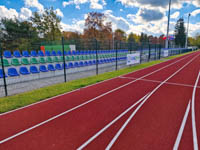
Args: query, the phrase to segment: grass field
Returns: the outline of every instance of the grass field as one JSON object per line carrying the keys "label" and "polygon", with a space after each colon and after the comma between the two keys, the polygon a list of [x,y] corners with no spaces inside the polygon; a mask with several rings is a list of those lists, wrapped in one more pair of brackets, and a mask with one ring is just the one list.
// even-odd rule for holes
{"label": "grass field", "polygon": [[129,67],[119,70],[111,72],[104,73],[97,76],[94,76],[76,80],[70,81],[66,83],[61,83],[31,91],[11,96],[0,98],[0,113],[6,112],[12,110],[31,104],[48,98],[61,94],[80,88],[105,80],[116,77],[120,75],[126,74],[130,72],[131,72],[144,68],[160,63],[169,59],[172,59],[178,57],[182,55],[189,54],[187,53],[179,55],[173,56],[160,60],[153,61]]}

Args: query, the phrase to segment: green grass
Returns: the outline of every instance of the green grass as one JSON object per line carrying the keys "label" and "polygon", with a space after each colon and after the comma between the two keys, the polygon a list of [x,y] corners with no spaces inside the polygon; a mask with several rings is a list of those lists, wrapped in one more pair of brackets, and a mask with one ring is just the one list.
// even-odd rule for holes
{"label": "green grass", "polygon": [[0,113],[6,112],[12,110],[31,104],[48,98],[61,94],[77,89],[105,80],[116,77],[120,75],[126,74],[137,70],[151,66],[167,60],[175,58],[186,54],[182,54],[180,55],[173,56],[160,60],[153,61],[146,63],[145,63],[134,66],[129,67],[116,71],[104,73],[97,76],[94,76],[76,80],[70,81],[66,83],[62,83],[42,88],[27,92],[11,96],[0,98]]}

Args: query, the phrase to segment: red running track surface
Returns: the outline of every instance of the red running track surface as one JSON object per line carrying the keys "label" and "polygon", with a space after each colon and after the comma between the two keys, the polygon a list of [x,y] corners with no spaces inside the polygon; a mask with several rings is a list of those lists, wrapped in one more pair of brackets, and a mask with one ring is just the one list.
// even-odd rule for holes
{"label": "red running track surface", "polygon": [[[5,142],[0,145],[0,149],[37,149],[76,149],[87,140],[142,97],[153,90],[161,83],[140,80],[136,81],[130,78],[116,78],[105,82],[75,91],[29,107],[0,116],[0,141],[36,125],[41,122],[83,103],[89,100],[112,90],[128,83],[128,85],[102,96],[95,100],[55,119]],[[164,84],[150,97],[136,114],[126,128],[119,137],[112,148],[117,149],[171,149],[174,143],[189,100],[194,87]],[[172,65],[145,77],[145,79],[159,81],[163,81],[187,63],[193,58],[197,57],[189,64],[167,82],[186,84],[193,86],[200,68],[198,66],[200,62],[198,56],[199,52],[172,60],[126,75],[124,77],[133,77],[138,78],[161,68],[172,63]],[[88,145],[85,149],[104,149],[126,120],[136,108],[139,104],[119,120]],[[188,122],[185,127],[186,132],[187,128]],[[191,142],[186,145],[193,145]],[[200,113],[197,111],[196,117]],[[196,107],[200,105],[197,103]],[[187,72],[193,72],[190,74]],[[183,138],[185,133],[184,131]]]}

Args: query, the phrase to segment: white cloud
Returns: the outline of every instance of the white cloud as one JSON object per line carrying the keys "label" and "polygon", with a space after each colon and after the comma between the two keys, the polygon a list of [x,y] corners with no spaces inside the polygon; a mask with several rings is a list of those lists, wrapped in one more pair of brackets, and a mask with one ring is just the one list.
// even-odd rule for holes
{"label": "white cloud", "polygon": [[84,27],[85,21],[83,20],[73,20],[73,24],[69,25],[70,24],[66,24],[62,22],[61,21],[61,26],[63,31],[74,31],[81,32],[82,34]]}
{"label": "white cloud", "polygon": [[64,1],[62,4],[64,8],[65,7],[68,5],[74,4],[74,2],[73,1],[69,1],[69,2]]}
{"label": "white cloud", "polygon": [[172,19],[176,19],[180,16],[180,12],[177,11],[170,16]]}
{"label": "white cloud", "polygon": [[90,3],[90,8],[93,9],[103,9],[103,6],[107,5],[106,4],[105,0],[69,0],[71,1],[66,2],[68,1],[65,1],[61,4],[63,4],[63,7],[65,7],[69,5],[76,5],[74,6],[78,9],[80,9],[80,5],[83,4]]}
{"label": "white cloud", "polygon": [[32,16],[32,11],[30,9],[22,7],[20,11],[19,18],[22,20],[26,20]]}
{"label": "white cloud", "polygon": [[64,17],[64,16],[61,10],[59,9],[57,9],[54,11],[58,16],[63,17]]}
{"label": "white cloud", "polygon": [[115,30],[119,28],[120,29],[125,30],[123,31],[128,31],[130,28],[130,24],[127,20],[122,17],[117,17],[113,15],[111,10],[108,10],[104,11],[104,13],[107,18],[107,22],[112,22],[113,30]]}
{"label": "white cloud", "polygon": [[16,18],[22,20],[26,20],[32,16],[32,11],[30,9],[22,7],[20,10],[20,12],[18,12],[14,9],[11,8],[9,9],[4,6],[0,6],[0,18],[5,18],[12,19]]}
{"label": "white cloud", "polygon": [[197,16],[195,15],[200,14],[200,9],[198,9],[194,10],[191,14],[193,16]]}
{"label": "white cloud", "polygon": [[44,6],[40,3],[39,4],[38,0],[24,0],[25,4],[26,7],[31,8],[36,8],[40,11],[43,11],[44,10]]}
{"label": "white cloud", "polygon": [[189,36],[195,37],[198,32],[199,35],[200,27],[200,23],[192,24],[190,22],[189,27],[189,31],[188,32]]}
{"label": "white cloud", "polygon": [[[194,6],[199,7],[200,7],[200,1],[198,0],[193,0],[192,3]],[[190,1],[189,3],[191,3]]]}
{"label": "white cloud", "polygon": [[97,3],[91,3],[90,6],[91,9],[103,9],[103,6],[101,4]]}
{"label": "white cloud", "polygon": [[121,13],[123,10],[124,9],[120,9]]}
{"label": "white cloud", "polygon": [[11,19],[18,18],[19,15],[17,11],[16,10],[11,8],[9,9],[4,6],[0,5],[0,18],[6,18]]}

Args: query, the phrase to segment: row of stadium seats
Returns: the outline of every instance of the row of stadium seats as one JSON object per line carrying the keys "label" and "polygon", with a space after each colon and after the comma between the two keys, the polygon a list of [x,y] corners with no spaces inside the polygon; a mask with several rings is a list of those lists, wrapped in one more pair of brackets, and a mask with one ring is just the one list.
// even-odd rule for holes
{"label": "row of stadium seats", "polygon": [[[59,70],[63,70],[64,66],[64,64],[62,64],[62,65],[58,63],[54,65],[52,64],[44,65],[40,65],[38,70],[37,66],[30,66],[28,70],[28,68],[24,66],[19,68],[19,74],[17,70],[18,69],[11,67],[12,68],[8,68],[6,78],[7,76],[7,75],[11,77],[22,75],[27,75],[31,73],[34,74],[42,72],[54,71]],[[74,63],[72,62],[66,63],[65,66],[66,69],[82,67],[94,65],[96,65],[96,60],[91,61],[90,59],[90,61],[86,61],[74,62]],[[114,62],[117,60],[115,58],[111,58],[109,59],[102,59],[98,61],[98,64],[102,64]],[[0,78],[3,78],[3,73],[1,68],[0,71]],[[118,60],[124,60],[127,58],[125,57],[120,57],[122,58],[118,58]]]}
{"label": "row of stadium seats", "polygon": [[[59,56],[54,56],[52,57],[48,56],[46,57],[39,57],[38,59],[34,57],[28,58],[20,58],[22,59],[16,58],[12,58],[11,60],[5,59],[3,59],[3,63],[5,67],[8,67],[12,65],[13,66],[27,65],[34,64],[39,64],[52,63],[56,63],[63,62],[63,57],[61,56],[57,57]],[[87,60],[91,60],[96,59],[96,56],[94,55],[83,55],[79,56],[65,56],[65,60],[68,61],[76,61]],[[101,55],[97,57],[100,59],[110,58],[114,56],[113,55]],[[124,57],[124,55],[120,55],[119,58]],[[1,62],[0,60],[0,64],[1,66]]]}
{"label": "row of stadium seats", "polygon": [[[38,51],[38,52],[34,50],[33,49],[30,53],[27,51],[22,51],[22,54],[21,52],[17,50],[13,52],[13,56],[11,52],[12,51],[7,50],[3,52],[3,56],[6,58],[10,58],[14,57],[18,58],[25,57],[36,57],[41,56],[39,57],[50,56],[62,56],[62,53],[59,49],[56,53],[56,51],[45,51],[45,53],[42,52],[44,51]],[[87,55],[96,54],[96,51],[68,51],[66,52],[65,50],[65,55]],[[98,50],[97,52],[100,54],[113,53],[115,53],[115,50]],[[118,50],[119,53],[128,52],[128,50]]]}

